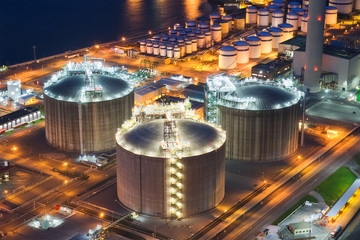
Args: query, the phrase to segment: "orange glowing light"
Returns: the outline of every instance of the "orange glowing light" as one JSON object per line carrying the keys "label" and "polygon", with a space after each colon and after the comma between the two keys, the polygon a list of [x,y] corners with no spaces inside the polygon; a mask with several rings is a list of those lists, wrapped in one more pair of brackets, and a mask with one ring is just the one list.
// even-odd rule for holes
{"label": "orange glowing light", "polygon": [[318,67],[314,67],[314,71],[318,71]]}

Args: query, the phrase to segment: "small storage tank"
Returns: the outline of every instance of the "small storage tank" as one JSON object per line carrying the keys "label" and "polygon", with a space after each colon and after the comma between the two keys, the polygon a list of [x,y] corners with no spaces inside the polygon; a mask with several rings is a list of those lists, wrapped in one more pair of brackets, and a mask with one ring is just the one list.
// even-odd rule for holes
{"label": "small storage tank", "polygon": [[302,16],[305,14],[305,10],[301,8],[293,8],[292,11],[293,12],[297,13],[298,17],[298,27],[301,27]]}
{"label": "small storage tank", "polygon": [[172,45],[168,45],[167,48],[167,57],[169,58],[173,58],[174,54],[173,56],[173,46]]}
{"label": "small storage tank", "polygon": [[307,33],[308,21],[308,14],[306,14],[302,16],[301,29],[302,32]]}
{"label": "small storage tank", "polygon": [[279,26],[283,31],[283,41],[289,40],[289,39],[293,38],[293,25],[292,25],[288,23],[282,23],[284,24],[280,24]]}
{"label": "small storage tank", "polygon": [[169,40],[170,43],[175,44],[177,42],[177,38],[175,37],[171,37]]}
{"label": "small storage tank", "polygon": [[186,40],[185,43],[185,53],[187,54],[191,54],[192,52],[192,41],[190,40]]}
{"label": "small storage tank", "polygon": [[282,0],[273,0],[271,3],[271,4],[276,5],[277,5],[282,9],[286,8],[285,7],[285,2]]}
{"label": "small storage tank", "polygon": [[210,21],[210,25],[213,25],[214,23],[214,21],[219,20],[220,20],[221,17],[220,16],[218,13],[212,13],[209,15]]}
{"label": "small storage tank", "polygon": [[257,34],[257,35],[261,40],[261,53],[264,54],[271,53],[272,51],[272,44],[273,38],[271,33],[264,31],[262,31]]}
{"label": "small storage tank", "polygon": [[257,25],[260,27],[267,27],[269,24],[269,11],[266,9],[259,9],[257,13]]}
{"label": "small storage tank", "polygon": [[174,24],[174,28],[173,26],[174,30],[176,30],[182,26],[178,23]]}
{"label": "small storage tank", "polygon": [[21,82],[20,80],[16,81],[14,80],[10,80],[8,81],[7,82],[7,96],[13,100],[16,101],[20,98],[21,94]]}
{"label": "small storage tank", "polygon": [[209,29],[209,24],[207,23],[199,23],[198,25],[198,29],[202,31],[208,31]]}
{"label": "small storage tank", "polygon": [[246,8],[246,24],[256,24],[257,18],[257,8],[254,6],[250,6]]}
{"label": "small storage tank", "polygon": [[[220,25],[212,25],[211,28],[211,37],[213,41],[217,43],[221,42],[222,38],[222,26]],[[206,38],[206,35],[205,36]]]}
{"label": "small storage tank", "polygon": [[233,69],[236,67],[237,61],[237,49],[231,46],[224,46],[219,49],[219,68],[224,70]]}
{"label": "small storage tank", "polygon": [[332,6],[327,6],[326,9],[325,20],[325,24],[328,25],[333,25],[337,23],[337,13],[338,11],[336,7]]}
{"label": "small storage tank", "polygon": [[228,21],[229,29],[229,31],[232,31],[232,17],[230,15],[226,15],[221,17],[223,18],[221,19]]}
{"label": "small storage tank", "polygon": [[283,23],[284,17],[284,12],[280,10],[275,10],[272,14],[272,26],[274,27],[278,27],[278,25]]}
{"label": "small storage tank", "polygon": [[189,28],[194,30],[195,28],[196,30],[196,22],[194,21],[187,21],[186,24],[186,28]]}
{"label": "small storage tank", "polygon": [[165,57],[167,56],[167,46],[164,44],[160,44],[160,56]]}
{"label": "small storage tank", "polygon": [[300,8],[301,7],[300,3],[296,2],[289,2],[288,5],[288,12],[292,11],[293,8]]}
{"label": "small storage tank", "polygon": [[238,16],[234,18],[234,29],[237,31],[244,30],[245,28],[245,18],[242,16]]}
{"label": "small storage tank", "polygon": [[153,52],[153,43],[151,42],[147,42],[147,54],[152,54]]}
{"label": "small storage tank", "polygon": [[[212,30],[211,32],[209,31],[204,31],[205,39],[205,43],[206,47],[210,47],[212,43]],[[221,29],[220,31],[220,37],[221,35]],[[214,38],[213,40],[215,41]]]}
{"label": "small storage tank", "polygon": [[180,46],[178,45],[177,44],[174,48],[174,59],[179,59],[181,57],[180,52]]}
{"label": "small storage tank", "polygon": [[237,63],[240,64],[248,63],[249,61],[249,44],[245,41],[237,41],[233,43],[233,44],[237,51]]}
{"label": "small storage tank", "polygon": [[191,39],[195,37],[197,35],[195,33],[191,32],[187,34],[187,37]]}
{"label": "small storage tank", "polygon": [[195,37],[197,37],[197,40],[198,48],[204,48],[205,46],[205,35],[201,33],[202,34],[199,34]]}
{"label": "small storage tank", "polygon": [[229,32],[229,22],[226,20],[220,20],[219,25],[221,25],[221,30],[222,38],[224,38],[228,36]]}
{"label": "small storage tank", "polygon": [[147,41],[144,40],[140,41],[140,52],[142,53],[146,53],[147,51],[146,42]]}
{"label": "small storage tank", "polygon": [[333,6],[337,8],[338,9],[338,13],[343,14],[350,14],[352,12],[353,4],[353,0],[330,0],[329,2],[329,6]]}
{"label": "small storage tank", "polygon": [[185,44],[185,42],[181,42],[183,43],[179,43],[180,51],[180,56],[183,57],[185,56],[186,49]]}
{"label": "small storage tank", "polygon": [[247,37],[246,40],[249,44],[249,58],[251,59],[255,59],[260,57],[261,55],[261,39],[255,36],[249,36],[251,37]]}
{"label": "small storage tank", "polygon": [[153,38],[154,41],[160,41],[161,40],[161,36],[159,35],[155,35]]}
{"label": "small storage tank", "polygon": [[179,36],[184,37],[186,36],[186,32],[184,31],[179,31],[178,34]]}
{"label": "small storage tank", "polygon": [[266,8],[269,12],[269,23],[272,23],[272,14],[275,10],[279,10],[281,8],[277,5],[271,4],[266,7]]}
{"label": "small storage tank", "polygon": [[160,48],[158,47],[160,47],[158,42],[154,42],[153,45],[153,54],[157,56],[160,54]]}
{"label": "small storage tank", "polygon": [[283,30],[280,28],[276,27],[272,27],[267,30],[272,34],[273,37],[272,46],[273,49],[278,49],[279,45],[280,42],[281,44],[283,37]]}
{"label": "small storage tank", "polygon": [[169,32],[170,35],[175,36],[177,35],[177,31],[174,29],[170,29]]}
{"label": "small storage tank", "polygon": [[292,25],[293,26],[293,30],[296,31],[297,31],[298,27],[298,14],[294,12],[289,12],[287,15],[286,21],[287,23]]}
{"label": "small storage tank", "polygon": [[196,38],[192,38],[191,40],[192,44],[191,47],[192,45],[192,52],[196,52],[197,50],[197,39]]}

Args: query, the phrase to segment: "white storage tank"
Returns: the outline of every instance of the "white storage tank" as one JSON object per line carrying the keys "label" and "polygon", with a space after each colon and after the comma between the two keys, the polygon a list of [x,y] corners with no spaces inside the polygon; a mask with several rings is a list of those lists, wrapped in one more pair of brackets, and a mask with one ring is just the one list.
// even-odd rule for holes
{"label": "white storage tank", "polygon": [[302,16],[301,29],[302,32],[307,33],[308,21],[308,14],[306,14]]}
{"label": "white storage tank", "polygon": [[196,22],[194,21],[187,21],[186,24],[186,28],[196,29]]}
{"label": "white storage tank", "polygon": [[147,51],[146,42],[147,41],[144,40],[140,41],[140,52],[142,53],[146,53]]}
{"label": "white storage tank", "polygon": [[272,26],[274,27],[278,27],[278,25],[283,23],[284,17],[284,12],[280,10],[275,10],[272,14]]}
{"label": "white storage tank", "polygon": [[191,54],[192,52],[192,41],[190,40],[186,40],[185,43],[185,53],[187,54]]}
{"label": "white storage tank", "polygon": [[332,6],[327,6],[326,9],[325,20],[325,24],[328,25],[333,25],[337,23],[337,15],[338,11],[336,7]]}
{"label": "white storage tank", "polygon": [[256,24],[257,16],[257,8],[254,6],[250,6],[246,8],[246,24]]}
{"label": "white storage tank", "polygon": [[147,42],[147,46],[146,44],[147,48],[147,54],[152,54],[153,52],[153,43],[151,41]]}
{"label": "white storage tank", "polygon": [[219,23],[220,21],[219,25],[221,25],[221,29],[222,37],[223,38],[227,37],[229,33],[229,22],[226,20],[220,20]]}
{"label": "white storage tank", "polygon": [[217,13],[212,13],[209,15],[210,21],[210,25],[214,25],[214,21],[219,20],[220,20],[220,15]]}
{"label": "white storage tank", "polygon": [[273,49],[278,49],[279,43],[281,43],[283,38],[283,30],[280,28],[276,27],[272,27],[267,30],[272,34],[273,37],[272,46]]}
{"label": "white storage tank", "polygon": [[251,37],[247,37],[246,40],[249,44],[249,58],[252,59],[259,58],[261,55],[261,39],[259,37],[253,36],[249,36]]}
{"label": "white storage tank", "polygon": [[245,18],[242,16],[236,16],[234,19],[234,29],[237,31],[244,30],[245,28]]}
{"label": "white storage tank", "polygon": [[176,45],[173,50],[174,52],[174,59],[179,59],[181,57],[180,52],[180,46],[178,45]]}
{"label": "white storage tank", "polygon": [[305,10],[301,8],[293,8],[292,11],[293,12],[297,13],[298,17],[298,27],[302,26],[301,25],[302,17],[305,13]]}
{"label": "white storage tank", "polygon": [[[204,31],[205,39],[205,43],[206,47],[210,47],[212,44],[212,30],[211,32],[209,31]],[[221,32],[220,30],[220,34],[221,36]]]}
{"label": "white storage tank", "polygon": [[329,2],[329,6],[333,6],[337,8],[338,9],[338,13],[343,14],[350,14],[352,11],[353,4],[353,0],[330,0]]}
{"label": "white storage tank", "polygon": [[16,101],[20,98],[21,94],[21,82],[20,80],[16,81],[14,80],[10,80],[8,81],[7,82],[7,96],[13,100]]}
{"label": "white storage tank", "polygon": [[174,30],[176,30],[182,26],[178,23],[177,23],[175,24],[174,25]]}
{"label": "white storage tank", "polygon": [[221,17],[223,18],[221,19],[228,21],[229,29],[229,31],[232,31],[232,17],[230,15],[226,15]]}
{"label": "white storage tank", "polygon": [[283,31],[283,39],[281,40],[285,41],[290,39],[293,38],[293,25],[292,25],[288,23],[282,23],[284,24],[280,24],[279,26]]}
{"label": "white storage tank", "polygon": [[173,46],[172,45],[168,45],[167,48],[167,57],[172,58],[173,58]]}
{"label": "white storage tank", "polygon": [[199,23],[198,25],[198,29],[202,31],[208,31],[209,29],[209,24],[207,23]]}
{"label": "white storage tank", "polygon": [[266,9],[259,9],[257,13],[257,26],[262,27],[267,27],[269,24],[269,11]]}
{"label": "white storage tank", "polygon": [[233,43],[233,44],[237,51],[237,63],[241,64],[248,63],[249,61],[249,44],[245,41],[237,41]]}
{"label": "white storage tank", "polygon": [[198,48],[204,48],[205,46],[205,35],[201,33],[199,34],[197,34],[197,42]]}
{"label": "white storage tank", "polygon": [[185,56],[185,41],[182,39],[178,39],[177,42],[178,46],[179,44],[180,50],[180,55],[181,57]]}
{"label": "white storage tank", "polygon": [[272,43],[273,39],[272,34],[266,31],[262,31],[257,34],[257,35],[261,40],[261,53],[264,54],[271,53],[272,51]]}
{"label": "white storage tank", "polygon": [[286,21],[287,23],[292,25],[293,26],[293,30],[296,31],[297,31],[298,27],[298,14],[294,12],[289,12],[287,15]]}
{"label": "white storage tank", "polygon": [[269,12],[269,23],[272,23],[272,14],[275,10],[279,10],[281,8],[277,5],[271,4],[266,7],[266,8]]}
{"label": "white storage tank", "polygon": [[165,57],[167,56],[167,46],[164,44],[160,44],[160,56]]}
{"label": "white storage tank", "polygon": [[301,7],[300,3],[296,2],[289,2],[288,5],[288,12],[292,11],[293,8],[300,8]]}
{"label": "white storage tank", "polygon": [[236,67],[237,61],[237,53],[236,48],[235,48],[231,46],[224,46],[219,49],[219,68],[222,69],[226,70],[227,69],[233,69]]}
{"label": "white storage tank", "polygon": [[191,47],[192,45],[192,52],[196,52],[197,50],[197,39],[196,38],[192,38],[191,40],[192,44]]}
{"label": "white storage tank", "polygon": [[159,42],[158,44],[158,42],[154,42],[153,45],[153,54],[157,56],[160,54]]}
{"label": "white storage tank", "polygon": [[[219,43],[222,39],[222,26],[220,25],[212,25],[211,28],[211,37],[213,41],[214,39],[214,42]],[[206,39],[206,34],[205,37]]]}
{"label": "white storage tank", "polygon": [[285,2],[282,0],[274,0],[271,2],[271,4],[276,5],[277,5],[281,8],[284,9],[285,7]]}

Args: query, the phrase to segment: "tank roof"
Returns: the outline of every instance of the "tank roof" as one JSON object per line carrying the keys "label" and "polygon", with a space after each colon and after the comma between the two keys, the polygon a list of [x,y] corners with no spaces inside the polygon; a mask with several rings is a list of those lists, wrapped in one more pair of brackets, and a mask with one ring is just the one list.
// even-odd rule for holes
{"label": "tank roof", "polygon": [[[166,157],[161,147],[161,143],[164,138],[164,119],[159,119],[135,125],[127,131],[116,137],[119,145],[127,150],[135,153],[152,157]],[[222,130],[219,129],[214,126],[204,122],[186,119],[177,119],[177,125],[180,142],[189,146],[188,156],[184,151],[183,153],[183,157],[190,156],[195,156],[213,151],[215,146],[222,145],[225,141],[225,137]]]}
{"label": "tank roof", "polygon": [[261,39],[255,36],[250,36],[245,38],[247,42],[248,41],[261,41]]}
{"label": "tank roof", "polygon": [[277,25],[282,28],[293,28],[293,25],[288,23],[284,23]]}
{"label": "tank roof", "polygon": [[268,36],[272,36],[271,33],[270,33],[266,31],[260,31],[262,32],[258,32],[257,35],[260,36],[265,36],[263,37]]}
{"label": "tank roof", "polygon": [[327,6],[326,9],[329,10],[333,10],[338,9],[334,6]]}
{"label": "tank roof", "polygon": [[223,46],[219,49],[222,51],[236,51],[236,48],[235,48],[231,46]]}
{"label": "tank roof", "polygon": [[237,46],[247,46],[250,44],[245,41],[237,41],[232,43],[234,44],[232,45]]}
{"label": "tank roof", "polygon": [[280,28],[276,27],[272,27],[267,30],[270,32],[282,32],[284,31]]}

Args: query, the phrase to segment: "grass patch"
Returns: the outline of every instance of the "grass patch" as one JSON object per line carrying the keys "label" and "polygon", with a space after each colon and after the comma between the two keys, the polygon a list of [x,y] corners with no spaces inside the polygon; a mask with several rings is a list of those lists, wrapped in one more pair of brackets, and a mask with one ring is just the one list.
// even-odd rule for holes
{"label": "grass patch", "polygon": [[42,118],[40,119],[39,119],[30,123],[32,125],[34,125],[44,121],[46,119]]}
{"label": "grass patch", "polygon": [[360,153],[356,154],[354,157],[353,155],[353,159],[359,166],[360,164]]}
{"label": "grass patch", "polygon": [[277,225],[281,222],[290,214],[307,201],[314,203],[318,203],[318,200],[314,197],[310,195],[307,195],[304,197],[295,204],[285,212],[277,219],[271,224],[273,225]]}
{"label": "grass patch", "polygon": [[14,130],[11,130],[6,132],[2,135],[5,135],[6,136],[11,134],[15,132]]}
{"label": "grass patch", "polygon": [[351,185],[356,179],[356,177],[349,169],[345,167],[341,167],[329,177],[314,189],[316,191],[323,197],[327,205],[332,206],[343,194]]}

